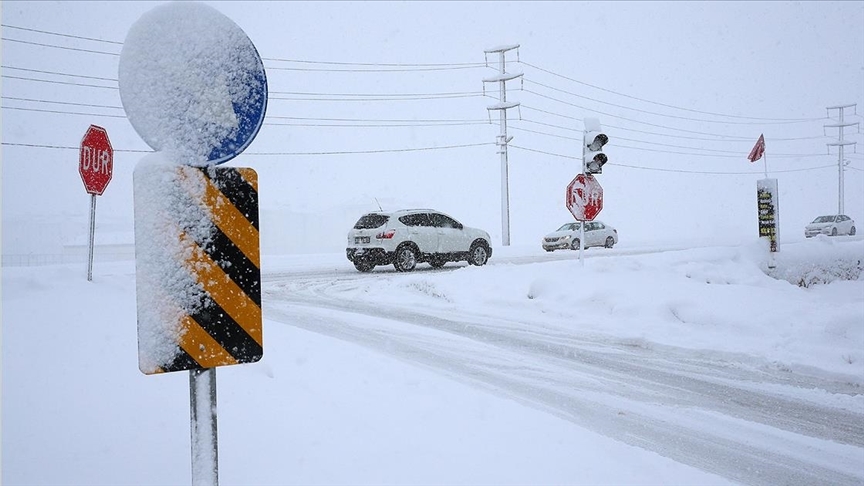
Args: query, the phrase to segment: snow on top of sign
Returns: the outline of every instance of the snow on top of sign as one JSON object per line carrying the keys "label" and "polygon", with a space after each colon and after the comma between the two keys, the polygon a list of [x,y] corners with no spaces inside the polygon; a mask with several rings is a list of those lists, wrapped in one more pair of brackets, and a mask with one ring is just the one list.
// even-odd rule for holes
{"label": "snow on top of sign", "polygon": [[172,2],[155,8],[143,15],[131,28],[125,40],[121,54],[118,74],[121,99],[129,121],[145,142],[155,150],[167,152],[177,162],[192,165],[207,165],[211,154],[223,141],[234,139],[241,125],[234,107],[257,101],[260,92],[255,90],[255,73],[264,72],[257,51],[242,29],[231,20],[213,8],[197,2]]}
{"label": "snow on top of sign", "polygon": [[194,202],[202,200],[205,189],[205,182],[198,169],[175,163],[165,154],[157,152],[146,156],[136,165],[133,176],[135,220],[136,278],[138,306],[139,364],[141,371],[148,374],[169,363],[177,353],[183,318],[200,307],[205,295],[204,289],[194,278],[192,264],[196,241],[205,244],[213,237],[212,219],[205,207]]}

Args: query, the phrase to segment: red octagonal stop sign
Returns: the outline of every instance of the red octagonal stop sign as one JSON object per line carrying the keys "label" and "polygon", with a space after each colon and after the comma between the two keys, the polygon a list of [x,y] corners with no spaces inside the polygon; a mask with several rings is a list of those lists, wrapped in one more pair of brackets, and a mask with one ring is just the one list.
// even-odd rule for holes
{"label": "red octagonal stop sign", "polygon": [[81,142],[79,158],[79,173],[84,183],[87,193],[101,196],[113,176],[113,149],[105,129],[91,124]]}
{"label": "red octagonal stop sign", "polygon": [[566,206],[577,221],[591,221],[601,212],[603,205],[603,190],[598,181],[590,174],[579,174],[567,185],[566,196]]}

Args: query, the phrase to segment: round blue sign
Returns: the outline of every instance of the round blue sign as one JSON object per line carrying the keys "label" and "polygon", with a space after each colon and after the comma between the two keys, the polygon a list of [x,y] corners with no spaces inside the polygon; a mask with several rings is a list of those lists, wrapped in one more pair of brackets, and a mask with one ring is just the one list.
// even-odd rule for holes
{"label": "round blue sign", "polygon": [[268,94],[266,74],[260,57],[252,42],[239,26],[212,7],[196,2],[173,2],[155,8],[142,16],[130,29],[121,52],[118,75],[121,100],[129,121],[140,136],[154,150],[167,153],[171,159],[179,163],[196,166],[221,164],[235,157],[248,147],[259,131],[265,116]]}

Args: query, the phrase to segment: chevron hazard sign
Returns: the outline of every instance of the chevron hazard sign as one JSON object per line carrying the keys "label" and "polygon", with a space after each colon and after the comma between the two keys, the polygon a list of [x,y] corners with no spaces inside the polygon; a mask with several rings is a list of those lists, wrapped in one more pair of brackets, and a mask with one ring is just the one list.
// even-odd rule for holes
{"label": "chevron hazard sign", "polygon": [[210,368],[259,361],[263,355],[257,175],[254,169],[216,166],[197,167],[168,163],[157,153],[146,157],[136,166],[134,174],[134,192],[139,361],[139,369],[146,374]]}

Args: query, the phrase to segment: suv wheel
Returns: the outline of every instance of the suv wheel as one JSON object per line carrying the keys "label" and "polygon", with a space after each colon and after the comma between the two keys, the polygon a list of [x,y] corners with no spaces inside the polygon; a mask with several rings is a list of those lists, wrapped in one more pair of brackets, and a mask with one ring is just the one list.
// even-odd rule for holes
{"label": "suv wheel", "polygon": [[395,269],[400,272],[411,272],[416,266],[417,262],[417,258],[415,253],[411,247],[406,245],[398,247],[395,254],[394,265]]}
{"label": "suv wheel", "polygon": [[482,243],[474,243],[471,248],[469,252],[468,261],[469,264],[477,266],[482,266],[487,262],[488,258],[488,254],[487,247]]}

